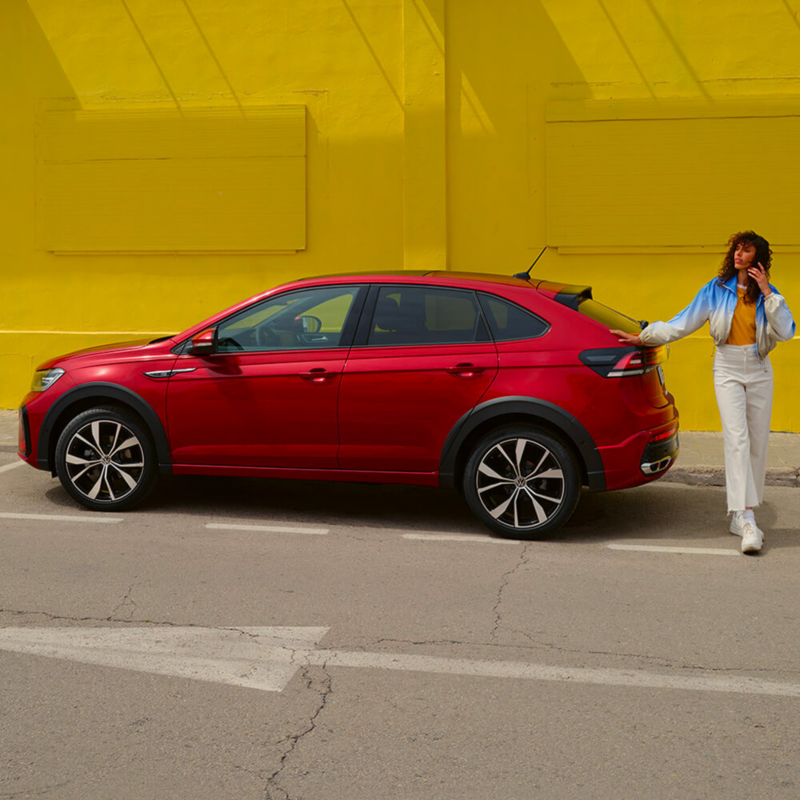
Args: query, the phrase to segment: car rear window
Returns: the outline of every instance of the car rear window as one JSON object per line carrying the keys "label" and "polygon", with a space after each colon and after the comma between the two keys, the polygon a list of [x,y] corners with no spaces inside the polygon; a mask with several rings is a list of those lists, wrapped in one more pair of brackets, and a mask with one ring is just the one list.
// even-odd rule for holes
{"label": "car rear window", "polygon": [[496,341],[509,341],[529,339],[541,336],[548,330],[549,326],[547,322],[520,307],[491,295],[480,293],[481,303],[488,318],[493,335]]}
{"label": "car rear window", "polygon": [[627,333],[639,333],[641,329],[639,322],[591,298],[580,298],[578,305],[578,311],[583,314],[597,321],[606,327],[623,331]]}

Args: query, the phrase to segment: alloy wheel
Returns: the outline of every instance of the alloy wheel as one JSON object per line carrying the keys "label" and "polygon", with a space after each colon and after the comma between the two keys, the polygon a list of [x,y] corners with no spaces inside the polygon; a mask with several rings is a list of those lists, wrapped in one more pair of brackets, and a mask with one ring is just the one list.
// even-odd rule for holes
{"label": "alloy wheel", "polygon": [[95,502],[116,502],[130,495],[139,485],[144,474],[145,460],[144,450],[138,437],[125,425],[115,420],[95,420],[88,423],[75,432],[67,444],[65,460],[68,477],[74,487],[81,495]]}
{"label": "alloy wheel", "polygon": [[476,490],[482,506],[491,517],[504,525],[520,530],[537,528],[548,522],[561,508],[565,495],[565,479],[562,466],[552,451],[539,442],[524,438],[511,438],[498,443],[491,447],[480,460],[476,473]]}

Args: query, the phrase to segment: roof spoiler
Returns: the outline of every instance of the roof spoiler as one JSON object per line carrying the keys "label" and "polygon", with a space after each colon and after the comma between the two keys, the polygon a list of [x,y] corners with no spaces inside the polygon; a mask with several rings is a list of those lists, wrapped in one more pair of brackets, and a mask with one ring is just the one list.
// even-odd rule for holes
{"label": "roof spoiler", "polygon": [[582,301],[588,299],[592,299],[592,287],[583,285],[568,285],[546,282],[541,282],[537,288],[541,291],[553,292],[554,296],[553,299],[558,302],[571,308],[577,310]]}

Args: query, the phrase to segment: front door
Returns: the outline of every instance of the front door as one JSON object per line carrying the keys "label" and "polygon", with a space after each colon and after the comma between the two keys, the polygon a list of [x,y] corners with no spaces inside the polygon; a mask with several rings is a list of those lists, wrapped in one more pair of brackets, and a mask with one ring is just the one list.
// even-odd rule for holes
{"label": "front door", "polygon": [[343,469],[401,472],[433,472],[438,469],[445,439],[457,421],[478,403],[497,373],[497,351],[491,340],[474,292],[426,286],[405,285],[377,287],[377,297],[365,344],[352,347],[344,370],[339,401],[339,465]]}
{"label": "front door", "polygon": [[348,320],[357,308],[360,286],[322,286],[289,292],[263,300],[218,324],[215,335],[216,347],[212,355],[181,355],[174,366],[175,374],[169,379],[167,409],[173,461],[176,465],[198,465],[252,467],[337,468],[337,396],[349,345]]}

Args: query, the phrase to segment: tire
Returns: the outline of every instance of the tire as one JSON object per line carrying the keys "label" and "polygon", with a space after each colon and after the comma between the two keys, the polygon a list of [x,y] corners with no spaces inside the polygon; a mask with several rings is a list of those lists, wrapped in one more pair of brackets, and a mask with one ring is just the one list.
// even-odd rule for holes
{"label": "tire", "polygon": [[482,523],[501,536],[518,539],[533,539],[555,530],[565,524],[573,514],[580,498],[581,476],[576,458],[568,447],[551,433],[530,425],[511,425],[491,431],[476,444],[468,459],[463,476],[463,491],[469,507]]}
{"label": "tire", "polygon": [[149,430],[139,417],[126,409],[112,406],[101,406],[84,411],[70,420],[59,436],[55,453],[56,471],[62,485],[69,495],[86,508],[97,511],[119,511],[131,508],[142,501],[153,487],[157,473],[157,460],[155,448]]}

